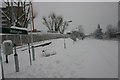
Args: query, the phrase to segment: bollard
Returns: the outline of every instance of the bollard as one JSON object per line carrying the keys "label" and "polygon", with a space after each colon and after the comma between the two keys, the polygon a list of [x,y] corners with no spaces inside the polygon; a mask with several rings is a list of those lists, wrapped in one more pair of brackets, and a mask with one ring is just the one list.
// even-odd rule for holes
{"label": "bollard", "polygon": [[30,65],[32,65],[31,55],[30,48],[30,44],[28,42],[28,48],[30,61]]}
{"label": "bollard", "polygon": [[15,52],[14,56],[15,64],[15,68],[16,72],[19,72],[19,64],[18,57],[16,49],[16,45],[14,43],[14,48]]}
{"label": "bollard", "polygon": [[34,46],[32,46],[32,52],[33,62],[35,59],[35,53]]}

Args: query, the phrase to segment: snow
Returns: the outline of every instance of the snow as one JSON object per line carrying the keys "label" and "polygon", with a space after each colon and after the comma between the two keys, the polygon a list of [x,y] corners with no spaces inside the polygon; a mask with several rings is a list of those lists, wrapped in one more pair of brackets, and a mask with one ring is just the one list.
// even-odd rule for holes
{"label": "snow", "polygon": [[[118,43],[117,41],[107,40],[99,40],[86,38],[83,40],[77,40],[79,41],[72,43],[74,42],[70,39],[65,39],[66,45],[66,49],[64,49],[64,39],[60,38],[62,39],[53,39],[51,44],[45,47],[39,47],[35,48],[35,61],[32,61],[32,65],[30,66],[28,50],[22,51],[20,51],[24,49],[28,47],[27,46],[17,49],[17,53],[19,58],[19,62],[20,70],[19,72],[15,72],[14,55],[15,54],[10,55],[9,58],[9,62],[7,65],[4,61],[3,63],[4,65],[4,69],[5,77],[8,78],[118,78]],[[48,57],[43,57],[42,52],[42,50],[46,50],[47,54],[48,53],[56,52],[56,54]],[[34,43],[34,45],[38,45],[44,43],[42,42],[36,42],[38,43]],[[3,60],[5,61],[5,56],[3,56]],[[48,41],[44,41],[44,42],[48,42],[49,40]]]}
{"label": "snow", "polygon": [[28,29],[26,28],[22,28],[14,26],[11,26],[11,28],[15,29],[26,30]]}

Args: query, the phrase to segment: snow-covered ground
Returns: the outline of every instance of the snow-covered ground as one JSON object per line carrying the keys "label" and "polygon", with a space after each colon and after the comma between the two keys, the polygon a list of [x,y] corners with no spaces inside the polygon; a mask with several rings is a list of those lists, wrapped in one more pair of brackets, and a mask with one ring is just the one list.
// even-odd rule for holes
{"label": "snow-covered ground", "polygon": [[[20,70],[19,72],[15,72],[14,57],[14,55],[13,54],[9,56],[9,62],[7,65],[4,61],[4,73],[6,78],[117,78],[118,76],[118,42],[116,41],[101,40],[91,39],[87,38],[83,40],[78,40],[77,42],[73,43],[74,42],[70,39],[67,39],[65,40],[66,44],[66,49],[64,49],[64,39],[60,38],[62,39],[53,39],[51,44],[45,47],[39,47],[35,48],[35,57],[36,57],[35,61],[32,61],[32,65],[30,66],[28,50],[22,51],[20,51],[28,47],[22,47],[24,48],[17,49],[17,51],[19,58],[19,62]],[[48,53],[52,53],[56,52],[56,54],[48,57],[43,57],[42,54],[42,50],[44,50]],[[36,45],[40,44],[43,42],[41,42],[33,44]],[[5,58],[3,55],[3,59],[5,62]]]}

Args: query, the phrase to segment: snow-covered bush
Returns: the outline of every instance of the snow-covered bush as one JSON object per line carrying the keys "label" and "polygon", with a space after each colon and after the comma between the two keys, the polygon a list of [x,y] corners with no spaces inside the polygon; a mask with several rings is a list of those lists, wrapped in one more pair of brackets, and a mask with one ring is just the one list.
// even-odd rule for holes
{"label": "snow-covered bush", "polygon": [[93,34],[96,39],[103,39],[103,34],[102,29],[101,29],[99,24],[98,23],[98,28],[95,30]]}
{"label": "snow-covered bush", "polygon": [[78,38],[79,40],[82,39],[82,41],[85,36],[85,34],[77,31],[72,31],[70,35],[70,37],[73,41],[77,41]]}
{"label": "snow-covered bush", "polygon": [[56,52],[51,50],[42,50],[42,56],[44,57],[48,57],[56,54]]}
{"label": "snow-covered bush", "polygon": [[78,38],[79,40],[82,39],[82,41],[85,37],[84,30],[82,25],[79,25],[79,26],[69,33],[70,37],[73,41],[77,41]]}
{"label": "snow-covered bush", "polygon": [[105,34],[106,36],[106,38],[116,38],[118,37],[114,34],[117,33],[118,29],[117,31],[117,27],[115,27],[112,25],[107,25]]}

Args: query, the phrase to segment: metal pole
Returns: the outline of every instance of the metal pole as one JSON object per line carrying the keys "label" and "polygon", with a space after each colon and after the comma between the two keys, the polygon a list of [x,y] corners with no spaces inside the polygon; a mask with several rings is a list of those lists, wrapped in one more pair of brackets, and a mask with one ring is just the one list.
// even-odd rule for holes
{"label": "metal pole", "polygon": [[28,46],[29,54],[30,61],[30,65],[32,65],[31,55],[30,48],[30,44],[28,42]]}
{"label": "metal pole", "polygon": [[65,37],[64,35],[64,50],[66,48]]}
{"label": "metal pole", "polygon": [[[1,69],[2,76],[2,80],[4,80],[4,72],[2,59],[1,48],[0,51],[0,57]],[[0,46],[1,46],[1,45],[0,44]]]}
{"label": "metal pole", "polygon": [[32,52],[33,62],[35,59],[35,55],[34,46],[32,46]]}
{"label": "metal pole", "polygon": [[12,15],[11,13],[12,19],[12,26],[16,26],[15,25],[14,19],[15,20],[13,7],[13,1],[11,0],[11,7]]}
{"label": "metal pole", "polygon": [[20,35],[20,43],[22,46],[22,35]]}
{"label": "metal pole", "polygon": [[5,55],[6,59],[6,63],[8,63],[8,55]]}
{"label": "metal pole", "polygon": [[19,72],[19,64],[18,57],[16,49],[16,45],[14,43],[14,48],[15,52],[14,56],[15,64],[15,68],[16,72]]}
{"label": "metal pole", "polygon": [[[64,22],[64,27],[68,25],[68,23],[72,22],[71,19],[70,21]],[[64,50],[66,47],[66,42],[65,41],[66,35],[65,33],[64,40]]]}
{"label": "metal pole", "polygon": [[33,13],[33,7],[31,2],[31,8],[32,16],[32,20],[33,32],[35,31],[34,24]]}
{"label": "metal pole", "polygon": [[33,32],[32,27],[33,26],[34,28],[33,17],[32,12],[33,14],[32,9],[32,2],[30,6],[31,6],[30,18],[31,20],[32,21],[30,25],[31,25],[31,42],[32,48],[31,46],[32,50],[32,52],[33,62],[35,59],[35,53],[33,43],[33,37],[32,30]]}
{"label": "metal pole", "polygon": [[31,36],[31,40],[32,42],[31,43],[32,55],[33,60],[35,60],[35,52],[33,44],[33,33]]}

